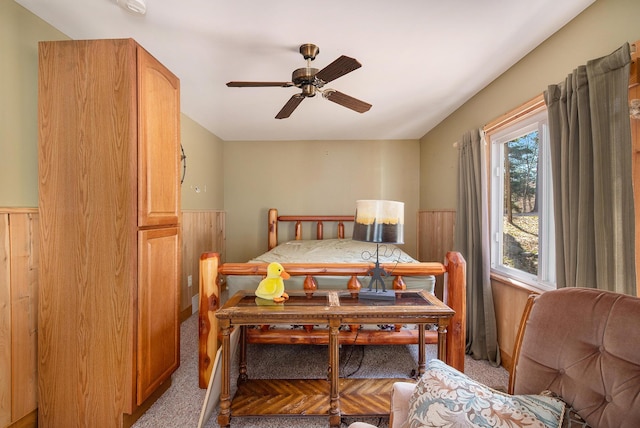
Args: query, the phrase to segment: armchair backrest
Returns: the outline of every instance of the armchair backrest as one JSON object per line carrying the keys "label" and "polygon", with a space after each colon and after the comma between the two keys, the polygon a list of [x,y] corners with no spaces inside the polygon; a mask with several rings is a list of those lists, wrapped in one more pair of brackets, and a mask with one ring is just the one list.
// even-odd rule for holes
{"label": "armchair backrest", "polygon": [[640,298],[600,290],[583,288],[564,288],[530,297],[524,312],[514,351],[514,362],[510,377],[509,392],[515,394],[538,394],[547,389],[558,395],[592,427],[640,427]]}

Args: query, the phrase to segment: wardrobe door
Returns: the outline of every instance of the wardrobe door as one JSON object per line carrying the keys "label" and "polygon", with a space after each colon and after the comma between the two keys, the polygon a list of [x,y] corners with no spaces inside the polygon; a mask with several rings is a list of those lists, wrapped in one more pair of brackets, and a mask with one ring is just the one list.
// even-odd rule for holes
{"label": "wardrobe door", "polygon": [[144,230],[139,232],[139,264],[137,319],[137,405],[142,404],[160,384],[167,380],[179,365],[179,312],[178,308],[179,290],[177,286],[180,273],[180,241],[179,228],[172,227]]}
{"label": "wardrobe door", "polygon": [[179,223],[180,203],[180,178],[179,174],[180,156],[180,140],[179,79],[142,48],[138,46],[138,169],[138,223],[140,227],[160,225],[175,225]]}

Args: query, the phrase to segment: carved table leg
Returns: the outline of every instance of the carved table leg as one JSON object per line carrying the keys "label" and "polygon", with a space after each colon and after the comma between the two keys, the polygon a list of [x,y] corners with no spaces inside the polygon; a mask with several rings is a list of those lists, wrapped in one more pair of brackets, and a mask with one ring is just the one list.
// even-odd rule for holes
{"label": "carved table leg", "polygon": [[218,417],[218,423],[220,427],[228,427],[230,424],[231,408],[230,385],[230,366],[231,362],[230,355],[230,324],[228,319],[220,319],[219,323],[221,330],[222,341],[221,362],[221,383],[220,406]]}
{"label": "carved table leg", "polygon": [[247,330],[246,332],[247,326],[239,326],[240,330],[240,338],[239,343],[240,347],[239,364],[239,374],[238,381],[243,382],[248,379],[247,370]]}
{"label": "carved table leg", "polygon": [[336,319],[331,319],[329,325],[330,329],[329,340],[329,360],[330,382],[330,406],[329,423],[331,427],[339,427],[341,423],[341,415],[339,389],[339,332],[340,322]]}
{"label": "carved table leg", "polygon": [[438,322],[438,359],[446,363],[447,361],[447,352],[446,348],[447,334],[447,328],[448,320],[441,320],[441,318]]}

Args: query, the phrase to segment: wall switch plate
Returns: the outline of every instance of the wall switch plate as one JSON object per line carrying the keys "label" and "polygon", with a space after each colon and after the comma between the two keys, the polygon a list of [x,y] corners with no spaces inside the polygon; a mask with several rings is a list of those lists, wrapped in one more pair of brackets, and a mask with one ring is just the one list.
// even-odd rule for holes
{"label": "wall switch plate", "polygon": [[188,283],[188,287],[191,288],[193,284],[192,281],[192,275],[188,275],[188,279],[187,277]]}
{"label": "wall switch plate", "polygon": [[198,293],[193,296],[192,297],[192,314],[194,314],[197,312],[199,312],[199,293]]}

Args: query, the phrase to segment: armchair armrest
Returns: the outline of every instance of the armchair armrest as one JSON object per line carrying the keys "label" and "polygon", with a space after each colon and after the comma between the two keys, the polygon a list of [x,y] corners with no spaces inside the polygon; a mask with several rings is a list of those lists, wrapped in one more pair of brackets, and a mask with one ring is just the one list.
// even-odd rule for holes
{"label": "armchair armrest", "polygon": [[405,422],[407,420],[409,407],[409,400],[417,384],[408,382],[397,382],[393,384],[391,396],[391,410],[389,424],[389,428],[400,428]]}
{"label": "armchair armrest", "polygon": [[[395,382],[392,387],[390,413],[389,428],[400,428],[408,418],[409,400],[415,388],[416,383],[406,382]],[[349,425],[349,428],[376,428],[375,426],[364,422],[355,422]]]}

